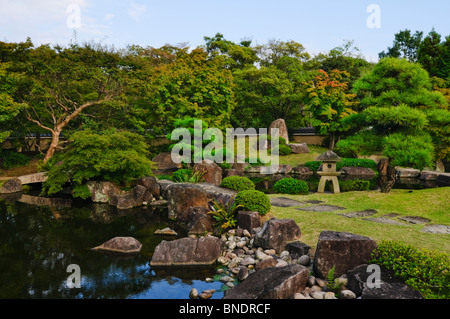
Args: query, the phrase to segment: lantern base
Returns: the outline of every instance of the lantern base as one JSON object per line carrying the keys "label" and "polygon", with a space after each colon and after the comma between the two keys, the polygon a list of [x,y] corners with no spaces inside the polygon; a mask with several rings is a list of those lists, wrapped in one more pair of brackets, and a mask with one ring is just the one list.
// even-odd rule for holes
{"label": "lantern base", "polygon": [[327,181],[331,181],[333,184],[333,193],[340,193],[340,189],[338,181],[337,176],[322,176],[319,183],[318,188],[318,193],[324,193],[325,188],[326,184]]}

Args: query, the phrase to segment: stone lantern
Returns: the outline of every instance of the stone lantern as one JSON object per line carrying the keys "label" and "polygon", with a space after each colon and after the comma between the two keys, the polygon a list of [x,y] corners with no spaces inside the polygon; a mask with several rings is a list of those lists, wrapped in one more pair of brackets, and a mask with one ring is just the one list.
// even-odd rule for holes
{"label": "stone lantern", "polygon": [[317,172],[321,177],[318,188],[318,193],[323,193],[325,188],[326,182],[330,180],[333,184],[333,193],[340,193],[339,183],[337,177],[341,174],[336,169],[336,163],[342,159],[339,156],[330,150],[318,156],[315,160],[318,161],[322,161],[322,171]]}

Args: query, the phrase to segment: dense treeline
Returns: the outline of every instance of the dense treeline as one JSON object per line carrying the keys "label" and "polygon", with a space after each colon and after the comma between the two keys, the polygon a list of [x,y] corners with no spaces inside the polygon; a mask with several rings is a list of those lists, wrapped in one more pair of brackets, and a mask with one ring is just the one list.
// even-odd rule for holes
{"label": "dense treeline", "polygon": [[449,160],[450,46],[450,36],[444,39],[433,30],[427,37],[422,38],[423,33],[406,30],[395,35],[394,45],[380,55],[380,63],[368,63],[351,41],[326,53],[311,56],[299,42],[270,41],[263,45],[254,45],[248,40],[235,43],[224,38],[222,34],[204,38],[204,45],[193,50],[187,47],[166,45],[160,48],[134,46],[118,49],[94,43],[72,44],[64,47],[47,45],[35,46],[30,39],[21,43],[0,43],[0,143],[10,136],[20,138],[31,132],[48,133],[52,135],[52,143],[44,158],[45,164],[61,146],[60,139],[62,134],[66,137],[82,131],[99,133],[119,130],[137,133],[149,141],[174,129],[176,121],[185,117],[200,118],[210,127],[267,127],[276,118],[284,118],[289,127],[313,126],[322,134],[328,136],[328,146],[348,156],[366,153],[381,152],[395,160],[397,165],[410,165],[420,167],[433,166],[435,160]]}

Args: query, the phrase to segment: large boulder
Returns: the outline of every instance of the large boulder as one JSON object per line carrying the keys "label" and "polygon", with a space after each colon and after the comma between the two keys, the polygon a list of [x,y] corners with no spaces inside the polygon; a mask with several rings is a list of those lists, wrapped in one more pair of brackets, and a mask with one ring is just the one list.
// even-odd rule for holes
{"label": "large boulder", "polygon": [[92,248],[92,250],[98,250],[108,252],[117,253],[132,254],[141,252],[142,244],[138,240],[132,237],[116,237],[104,243],[99,246]]}
{"label": "large boulder", "polygon": [[274,121],[273,121],[269,127],[268,134],[270,136],[274,128],[278,128],[279,130],[279,137],[283,138],[286,140],[286,144],[289,144],[289,141],[288,130],[284,119],[278,119]]}
{"label": "large boulder", "polygon": [[222,169],[215,162],[209,163],[205,161],[202,161],[202,163],[198,163],[194,165],[193,170],[193,174],[200,172],[204,174],[203,177],[203,181],[207,183],[210,183],[216,185],[220,185],[222,181]]}
{"label": "large boulder", "polygon": [[253,228],[261,227],[260,217],[258,212],[244,211],[238,211],[237,216],[237,225],[239,228],[248,230],[250,233]]}
{"label": "large boulder", "polygon": [[144,202],[148,202],[152,200],[152,195],[143,185],[138,185],[129,192],[123,195],[117,195],[113,196],[109,202],[110,205],[115,206],[119,209],[130,209],[136,207],[142,206]]}
{"label": "large boulder", "polygon": [[151,193],[153,197],[158,199],[160,197],[161,193],[161,189],[160,185],[155,177],[151,176],[147,176],[149,177],[142,177],[137,180],[137,185],[145,186],[147,190]]}
{"label": "large boulder", "polygon": [[222,252],[222,247],[223,243],[219,238],[211,236],[206,237],[192,238],[187,237],[172,241],[163,241],[156,247],[150,263],[151,266],[172,266],[195,265],[209,265],[214,264]]}
{"label": "large boulder", "polygon": [[424,299],[419,291],[415,290],[407,285],[402,283],[388,283],[381,281],[380,287],[368,288],[366,283],[364,283],[364,288],[362,292],[361,299]]}
{"label": "large boulder", "polygon": [[395,167],[395,173],[397,177],[402,178],[415,178],[419,177],[421,171],[417,169],[411,168]]}
{"label": "large boulder", "polygon": [[163,179],[157,181],[159,185],[160,189],[160,193],[161,197],[165,198],[166,200],[168,197],[168,188],[172,185],[176,183],[171,180],[167,180]]}
{"label": "large boulder", "polygon": [[210,201],[215,200],[219,202],[221,202],[225,204],[237,195],[237,191],[226,188],[221,187],[210,183],[198,183],[195,185],[205,190],[207,196]]}
{"label": "large boulder", "polygon": [[342,167],[342,169],[340,171],[342,175],[361,176],[370,178],[375,177],[376,174],[375,173],[372,169],[365,167]]}
{"label": "large boulder", "polygon": [[191,207],[201,207],[208,208],[208,198],[205,190],[198,186],[194,184],[190,183],[174,183],[168,187],[167,191],[168,209],[168,214],[169,218],[178,219],[179,215],[187,211]]}
{"label": "large boulder", "polygon": [[291,148],[293,154],[305,154],[310,152],[308,147],[306,143],[297,143],[295,144],[288,144],[287,146]]}
{"label": "large boulder", "polygon": [[105,181],[90,181],[86,184],[91,194],[91,198],[94,203],[108,203],[113,196],[120,195],[122,194],[122,190],[115,184],[111,182]]}
{"label": "large boulder", "polygon": [[[159,154],[152,159],[152,163],[153,162],[157,164],[157,171],[160,173],[170,173],[182,168],[182,166],[181,162],[179,163],[175,163],[172,158],[172,153],[170,152],[165,152]],[[181,158],[179,155],[174,155],[177,157],[177,161]]]}
{"label": "large boulder", "polygon": [[21,192],[23,189],[22,184],[20,180],[16,178],[6,181],[0,188],[0,194],[11,194]]}
{"label": "large boulder", "polygon": [[214,221],[212,215],[208,214],[210,209],[203,207],[190,207],[181,214],[180,214],[177,221],[186,231],[190,235],[194,234],[195,235],[202,235],[213,231],[213,227]]}
{"label": "large boulder", "polygon": [[307,255],[309,254],[310,246],[305,243],[303,243],[299,241],[293,241],[295,242],[288,243],[285,248],[289,253],[295,256],[298,258],[302,256]]}
{"label": "large boulder", "polygon": [[308,268],[298,264],[294,264],[283,267],[270,267],[258,270],[249,275],[246,279],[233,289],[227,290],[224,299],[291,299],[294,294],[304,289],[308,280],[309,274]]}
{"label": "large boulder", "polygon": [[300,228],[293,219],[279,219],[273,218],[264,223],[264,224],[260,231],[255,235],[254,245],[266,249],[275,249],[279,254],[284,250],[286,245],[288,242],[296,240],[300,238],[301,234]]}
{"label": "large boulder", "polygon": [[316,277],[326,278],[331,268],[335,267],[334,274],[338,277],[357,266],[363,264],[368,263],[371,257],[373,251],[377,246],[376,242],[371,238],[345,232],[323,231],[319,237],[315,254],[313,270],[315,273]]}
{"label": "large boulder", "polygon": [[[373,270],[367,271],[369,264],[362,264],[348,271],[346,275],[348,281],[346,287],[350,290],[354,292],[357,296],[361,296],[362,292],[367,286],[368,278],[373,274]],[[401,282],[395,278],[392,273],[384,269],[380,269],[379,280],[383,282],[393,283],[396,282]],[[374,279],[371,279],[372,284]]]}

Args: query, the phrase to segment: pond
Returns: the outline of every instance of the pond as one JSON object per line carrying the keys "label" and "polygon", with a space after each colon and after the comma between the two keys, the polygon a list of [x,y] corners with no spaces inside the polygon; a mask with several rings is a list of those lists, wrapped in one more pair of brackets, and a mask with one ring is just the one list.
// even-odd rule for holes
{"label": "pond", "polygon": [[[13,198],[0,198],[0,298],[29,299],[75,299],[79,298],[98,299],[187,299],[192,288],[196,288],[199,292],[210,289],[222,290],[222,283],[217,281],[209,283],[204,280],[215,275],[215,267],[169,268],[152,269],[149,264],[155,248],[161,240],[173,240],[173,237],[154,235],[155,230],[172,226],[165,211],[146,207],[124,211],[117,211],[114,207],[84,201],[60,200],[57,207],[41,206],[33,205],[17,201]],[[133,257],[126,258],[89,250],[116,236],[132,236],[139,240],[143,246],[141,253]],[[81,279],[81,288],[68,288],[67,279],[73,272],[67,272],[67,267],[72,264],[76,264],[80,267]],[[213,299],[221,299],[225,293],[219,291],[213,294]]]}

